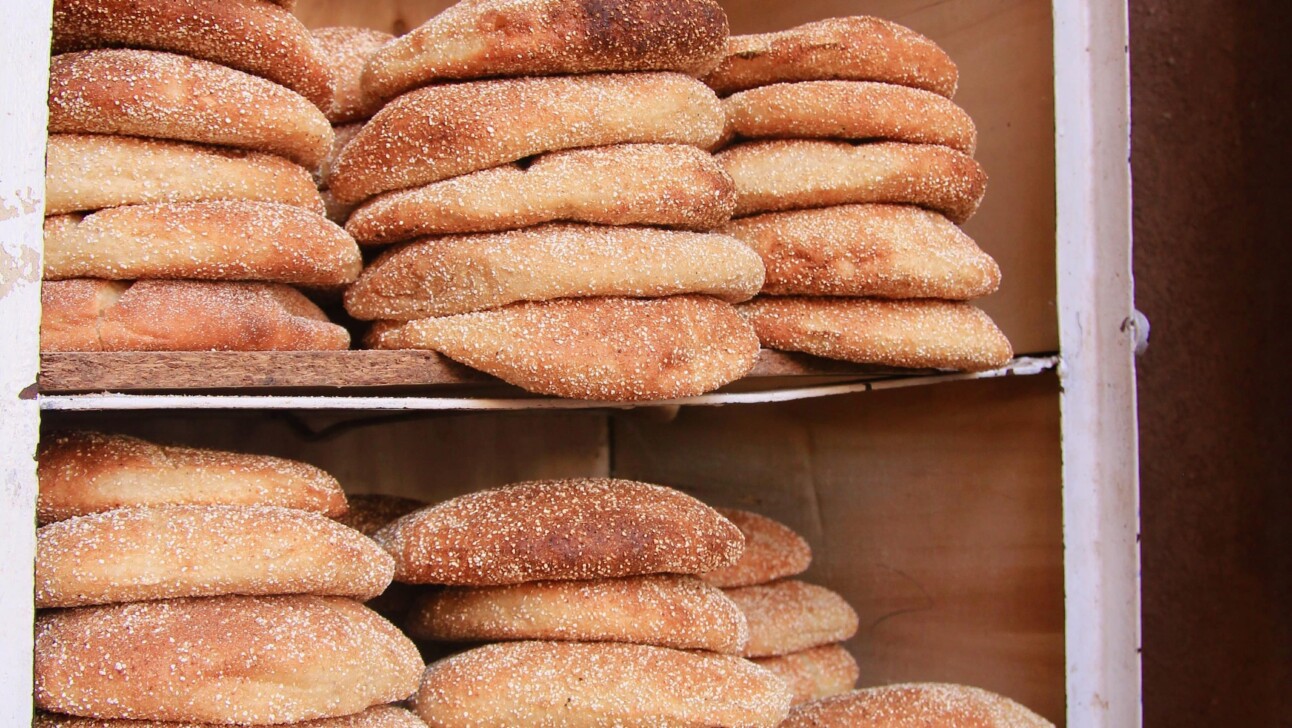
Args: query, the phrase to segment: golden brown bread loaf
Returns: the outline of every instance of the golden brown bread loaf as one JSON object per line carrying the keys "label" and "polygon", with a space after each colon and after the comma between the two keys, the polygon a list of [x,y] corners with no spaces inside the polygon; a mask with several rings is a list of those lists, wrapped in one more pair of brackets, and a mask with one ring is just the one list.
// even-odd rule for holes
{"label": "golden brown bread loaf", "polygon": [[1008,340],[985,313],[968,303],[933,300],[889,300],[854,298],[759,297],[738,307],[740,314],[753,325],[762,344],[768,348],[803,352],[827,358],[897,367],[979,371],[1003,366],[1014,356]]}
{"label": "golden brown bread loaf", "polygon": [[729,304],[707,296],[690,295],[647,299],[623,298],[590,298],[518,303],[494,310],[412,321],[407,323],[379,322],[365,341],[371,349],[430,349],[531,392],[569,398],[608,401],[666,400],[703,394],[742,377],[754,367],[759,349],[757,335]]}
{"label": "golden brown bread loaf", "polygon": [[398,496],[379,494],[358,494],[348,496],[349,509],[345,514],[335,517],[339,523],[369,536],[399,518],[429,505],[426,501]]}
{"label": "golden brown bread loaf", "polygon": [[722,134],[724,119],[719,101],[710,89],[694,79],[677,73],[640,73],[506,79],[427,87],[401,96],[382,109],[341,153],[328,180],[336,199],[352,204],[386,191],[410,188],[556,150],[630,143],[674,143],[709,148]]}
{"label": "golden brown bread loaf", "polygon": [[49,97],[49,132],[58,133],[117,134],[231,146],[282,155],[306,167],[316,168],[327,155],[332,141],[332,129],[323,113],[306,98],[273,82],[222,65],[169,53],[142,50],[110,49],[61,54],[51,60]]}
{"label": "golden brown bread loaf", "polygon": [[38,529],[35,602],[37,608],[69,607],[183,597],[294,594],[335,595],[367,600],[383,592],[393,577],[393,560],[369,538],[320,514],[272,506],[191,505],[154,505],[124,508],[60,521]]}
{"label": "golden brown bread loaf", "polygon": [[405,321],[491,309],[517,302],[600,296],[658,297],[701,292],[733,303],[750,299],[763,287],[763,268],[760,258],[741,242],[725,235],[644,228],[554,224],[498,233],[467,234],[426,239],[388,251],[365,269],[357,282],[346,291],[345,306],[356,319]]}
{"label": "golden brown bread loaf", "polygon": [[35,703],[44,710],[87,717],[253,724],[296,722],[352,714],[376,705],[405,699],[416,690],[423,664],[415,646],[394,626],[358,602],[340,597],[296,596],[255,597],[229,596],[144,602],[47,611],[37,616],[35,640]]}
{"label": "golden brown bread loaf", "polygon": [[814,140],[768,140],[737,144],[716,154],[717,159],[734,181],[737,192],[736,217],[771,211],[823,207],[854,203],[888,203],[917,205],[940,212],[957,224],[967,221],[976,211],[986,191],[987,176],[975,159],[947,147],[886,142],[859,144]]}
{"label": "golden brown bread loaf", "polygon": [[[294,728],[425,728],[425,723],[409,710],[392,705],[374,706],[360,713],[332,718],[325,718],[293,724]],[[186,722],[156,721],[138,721],[86,718],[48,713],[37,713],[32,724],[32,728],[208,728],[210,724]]]}
{"label": "golden brown bread loaf", "polygon": [[464,728],[471,726],[531,725],[588,728],[613,725],[628,728],[732,726],[751,728],[777,726],[787,714],[791,696],[781,679],[743,659],[730,655],[681,651],[642,645],[601,643],[521,642],[486,645],[429,665],[418,692],[415,709],[433,728]]}
{"label": "golden brown bread loaf", "polygon": [[931,40],[903,26],[874,17],[856,16],[820,20],[782,31],[755,35],[732,36],[728,41],[725,57],[717,69],[703,79],[723,96],[748,89],[775,83],[834,79],[883,82],[928,90],[949,98],[954,95],[958,82],[958,70],[951,58]]}
{"label": "golden brown bread loaf", "polygon": [[284,8],[256,0],[56,0],[53,19],[53,50],[55,54],[101,48],[122,47],[166,51],[217,63],[264,78],[294,91],[324,110],[332,100],[332,73],[322,53],[303,24]]}
{"label": "golden brown bread loaf", "polygon": [[314,29],[312,33],[330,70],[334,84],[332,96],[323,107],[330,122],[335,125],[365,120],[375,114],[382,106],[381,100],[364,92],[361,83],[364,68],[370,57],[394,38],[391,34],[373,29],[352,27],[328,27]]}
{"label": "golden brown bread loaf", "polygon": [[46,170],[46,214],[51,215],[136,204],[175,203],[208,200],[241,200],[274,202],[301,207],[321,214],[325,209],[308,169],[275,155],[227,148],[108,135],[54,134],[48,138]]}
{"label": "golden brown bread loaf", "polygon": [[744,544],[738,529],[712,509],[684,493],[658,485],[604,478],[583,478],[566,480],[532,481],[464,495],[405,516],[373,535],[396,559],[396,581],[475,586],[511,584],[542,580],[576,580],[660,573],[699,573],[736,560]]}
{"label": "golden brown bread loaf", "polygon": [[728,588],[761,584],[802,573],[810,565],[812,553],[807,542],[790,528],[770,518],[749,511],[718,508],[718,512],[737,526],[744,537],[745,548],[737,563],[698,575],[706,582],[717,587]]}
{"label": "golden brown bread loaf", "polygon": [[876,728],[923,728],[927,726],[945,726],[957,728],[1053,728],[1053,724],[1012,700],[980,689],[958,685],[928,683],[895,685],[858,690],[796,707],[781,728],[851,728],[861,725]]}
{"label": "golden brown bread loaf", "polygon": [[309,351],[349,349],[349,331],[331,322],[315,304],[297,290],[279,283],[262,283],[152,280],[123,283],[92,278],[42,282],[41,351]]}
{"label": "golden brown bread loaf", "polygon": [[742,611],[719,590],[691,576],[663,574],[607,579],[531,582],[522,584],[482,587],[450,587],[424,595],[410,617],[406,630],[414,638],[441,641],[488,642],[506,640],[543,640],[629,643],[740,654],[748,639],[748,628]]}
{"label": "golden brown bread loaf", "polygon": [[743,654],[747,657],[761,657],[790,654],[813,647],[848,640],[858,630],[858,615],[839,594],[823,587],[792,579],[772,583],[724,590],[746,616],[750,631],[750,639]]}
{"label": "golden brown bread loaf", "polygon": [[319,215],[301,208],[274,203],[239,201],[206,201],[116,207],[85,215],[47,216],[44,225],[44,276],[48,281],[72,278],[99,278],[117,280],[156,279],[184,279],[281,282],[314,287],[334,287],[352,283],[364,267],[357,244],[343,229]]}
{"label": "golden brown bread loaf", "polygon": [[342,516],[347,510],[346,498],[337,480],[319,468],[300,462],[276,457],[152,443],[135,437],[93,432],[65,432],[44,438],[39,445],[37,519],[41,525],[69,518],[126,507],[178,504],[207,505],[275,506],[310,511],[332,517]]}
{"label": "golden brown bread loaf", "polygon": [[781,678],[790,688],[793,695],[793,704],[797,705],[853,690],[860,675],[858,663],[847,650],[836,644],[816,647],[782,656],[754,658],[753,662]]}
{"label": "golden brown bread loaf", "polygon": [[558,221],[568,221],[612,225],[649,225],[708,231],[728,221],[735,206],[735,186],[710,154],[687,145],[624,144],[554,152],[539,156],[527,166],[509,165],[482,170],[415,188],[382,194],[359,207],[347,223],[347,230],[362,243],[392,243],[425,235],[499,231]]}
{"label": "golden brown bread loaf", "polygon": [[974,153],[977,140],[976,127],[967,113],[947,98],[931,92],[892,84],[848,81],[810,81],[775,84],[738,93],[724,100],[723,105],[727,120],[726,134],[739,138],[824,138],[850,140],[883,140],[947,146],[969,155]]}
{"label": "golden brown bread loaf", "polygon": [[813,295],[966,300],[992,294],[999,286],[1001,275],[998,265],[958,227],[939,214],[913,206],[869,204],[768,213],[734,220],[720,231],[741,240],[761,255],[767,271],[762,293],[773,295]]}
{"label": "golden brown bread loaf", "polygon": [[577,0],[472,0],[456,3],[380,51],[370,60],[363,79],[368,93],[387,99],[419,86],[437,82],[499,76],[550,76],[612,71],[678,71],[698,76],[713,69],[721,59],[728,33],[727,15],[716,0],[603,0],[593,3]]}

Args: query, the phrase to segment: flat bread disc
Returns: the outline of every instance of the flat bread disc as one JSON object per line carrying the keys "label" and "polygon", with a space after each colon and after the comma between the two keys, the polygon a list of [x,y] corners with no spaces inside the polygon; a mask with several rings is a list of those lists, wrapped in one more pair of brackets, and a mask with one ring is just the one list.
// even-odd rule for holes
{"label": "flat bread disc", "polygon": [[865,689],[835,696],[796,707],[781,728],[853,728],[860,725],[877,728],[923,728],[927,726],[959,726],[979,728],[1054,728],[1053,724],[1012,700],[980,689],[958,685],[928,683],[895,685]]}
{"label": "flat bread disc", "polygon": [[739,560],[735,564],[699,575],[706,583],[719,587],[728,588],[762,584],[802,573],[810,564],[812,555],[809,545],[802,537],[786,526],[770,518],[749,511],[719,508],[719,512],[738,527],[745,539],[745,548]]}
{"label": "flat bread disc", "polygon": [[[384,705],[370,708],[360,713],[334,718],[325,718],[293,724],[293,728],[425,728],[425,723],[411,711],[392,705]],[[209,728],[210,724],[186,722],[156,721],[139,721],[87,718],[47,713],[37,713],[32,722],[32,728]]]}
{"label": "flat bread disc", "polygon": [[827,588],[792,579],[772,583],[724,590],[745,614],[749,624],[750,638],[744,653],[746,657],[763,657],[789,654],[822,645],[845,641],[853,636],[858,628],[858,615],[841,596]]}
{"label": "flat bread disc", "polygon": [[760,345],[754,331],[729,304],[709,296],[687,295],[662,298],[589,298],[517,303],[499,309],[398,323],[380,321],[365,341],[371,349],[430,349],[531,392],[567,398],[607,401],[640,401],[677,399],[712,391],[747,374],[755,365]]}
{"label": "flat bread disc", "polygon": [[853,690],[860,675],[859,666],[850,653],[840,645],[832,644],[812,648],[782,656],[755,658],[751,661],[775,674],[787,683],[793,694],[793,704],[798,705]]}

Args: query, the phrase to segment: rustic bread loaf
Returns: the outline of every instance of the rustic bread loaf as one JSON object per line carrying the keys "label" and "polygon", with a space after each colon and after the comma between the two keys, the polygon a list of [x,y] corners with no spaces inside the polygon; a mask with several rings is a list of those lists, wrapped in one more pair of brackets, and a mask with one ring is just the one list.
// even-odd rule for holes
{"label": "rustic bread loaf", "polygon": [[737,563],[698,575],[706,582],[717,587],[728,588],[762,584],[802,573],[810,564],[812,555],[808,543],[790,528],[770,518],[749,511],[718,508],[719,512],[739,528],[745,540],[745,548]]}
{"label": "rustic bread loaf", "polygon": [[788,579],[772,583],[725,590],[727,595],[738,605],[747,618],[750,630],[750,639],[743,654],[747,657],[762,657],[788,654],[818,646],[848,640],[858,630],[858,615],[842,597],[829,589],[797,580]]}
{"label": "rustic bread loaf", "polygon": [[[319,719],[293,724],[293,728],[425,728],[425,723],[411,711],[392,705],[383,705],[370,708],[362,712],[346,716]],[[33,719],[32,728],[209,728],[210,724],[186,722],[158,721],[140,721],[87,718],[40,712]]]}
{"label": "rustic bread loaf", "polygon": [[330,70],[334,84],[333,93],[327,104],[323,107],[330,122],[335,125],[366,120],[379,111],[383,101],[364,92],[361,83],[364,67],[373,54],[395,38],[391,34],[373,29],[352,27],[326,27],[313,29],[312,33]]}
{"label": "rustic bread loaf", "polygon": [[840,645],[830,644],[780,656],[753,658],[753,662],[781,678],[790,688],[793,695],[793,704],[797,705],[853,690],[860,675],[859,666],[851,654]]}
{"label": "rustic bread loaf", "polygon": [[877,728],[922,728],[926,726],[948,726],[982,728],[1053,728],[1053,724],[1012,700],[977,688],[946,684],[904,684],[864,689],[831,697],[796,707],[781,728],[853,728],[860,725]]}

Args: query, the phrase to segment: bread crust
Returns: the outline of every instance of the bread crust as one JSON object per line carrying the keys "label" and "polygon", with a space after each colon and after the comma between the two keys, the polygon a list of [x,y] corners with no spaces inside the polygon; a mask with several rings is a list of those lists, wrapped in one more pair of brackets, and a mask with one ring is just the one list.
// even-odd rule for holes
{"label": "bread crust", "polygon": [[348,496],[348,512],[335,518],[339,523],[369,536],[401,517],[428,506],[427,502],[418,499],[382,494],[357,494]]}
{"label": "bread crust", "polygon": [[782,656],[754,658],[753,662],[781,678],[790,688],[793,695],[793,704],[798,705],[853,690],[860,675],[859,666],[850,653],[838,644],[816,647]]}
{"label": "bread crust", "polygon": [[874,17],[854,16],[816,21],[786,30],[764,34],[733,36],[728,40],[725,57],[717,69],[703,79],[723,96],[748,89],[775,83],[832,79],[882,82],[924,89],[949,98],[954,96],[958,82],[958,69],[949,56],[931,40],[900,25]]}
{"label": "bread crust", "polygon": [[183,279],[280,282],[315,287],[336,287],[354,282],[364,266],[358,247],[348,233],[324,217],[300,208],[274,203],[238,201],[211,201],[116,207],[89,214],[46,217],[44,224],[44,279],[53,280],[72,278],[99,278],[117,280],[154,279]]}
{"label": "bread crust", "polygon": [[822,207],[858,203],[884,203],[916,205],[937,211],[959,225],[967,221],[976,212],[986,191],[987,175],[974,159],[947,147],[886,142],[862,144],[813,140],[767,140],[739,144],[719,152],[715,157],[733,179],[737,190],[736,217],[773,211]]}
{"label": "bread crust", "polygon": [[739,312],[753,325],[764,347],[805,352],[821,357],[896,367],[978,371],[1004,366],[1014,355],[1008,340],[984,312],[968,303],[931,300],[891,300],[852,298],[759,297],[738,307]]}
{"label": "bread crust", "polygon": [[785,655],[814,647],[843,641],[852,637],[858,629],[858,615],[841,596],[827,588],[793,579],[787,579],[772,583],[724,590],[746,616],[750,631],[750,639],[744,651],[745,657],[761,657]]}
{"label": "bread crust", "polygon": [[403,700],[416,690],[423,663],[414,645],[394,626],[354,600],[337,597],[299,596],[256,597],[229,596],[131,603],[48,611],[37,616],[35,643],[35,703],[43,710],[91,717],[226,723],[285,723],[352,714],[380,704]]}
{"label": "bread crust", "polygon": [[491,309],[522,301],[598,296],[659,297],[699,292],[731,302],[749,300],[763,285],[762,261],[738,240],[722,235],[665,230],[556,224],[499,233],[470,234],[426,239],[388,251],[366,268],[358,281],[346,291],[345,304],[350,315],[361,320],[390,320],[405,321]]}
{"label": "bread crust", "polygon": [[983,728],[1054,728],[1053,724],[1012,700],[980,689],[959,685],[926,683],[894,685],[853,691],[796,707],[781,728],[851,728],[860,724],[877,728],[915,728],[932,725]]}
{"label": "bread crust", "polygon": [[119,508],[176,504],[201,505],[277,506],[337,517],[347,513],[347,500],[337,480],[323,470],[302,462],[277,457],[153,443],[125,435],[79,431],[55,433],[41,440],[38,455],[38,483],[37,518],[40,525]]}
{"label": "bread crust", "polygon": [[615,71],[675,71],[699,76],[715,68],[721,58],[728,35],[728,17],[715,0],[469,0],[453,5],[375,54],[363,76],[365,87],[376,97],[389,98],[414,88],[436,82],[500,76],[546,76]]}
{"label": "bread crust", "polygon": [[[425,728],[425,723],[409,710],[392,705],[383,705],[370,708],[360,713],[332,718],[325,718],[294,724],[293,728]],[[46,713],[38,713],[33,719],[32,728],[209,728],[209,724],[186,722],[156,721],[136,721],[86,718]]]}
{"label": "bread crust", "polygon": [[53,54],[102,48],[131,48],[164,51],[201,59],[250,73],[290,89],[325,111],[332,99],[333,75],[322,52],[302,23],[286,9],[258,0],[57,0],[54,4],[53,29]]}
{"label": "bread crust", "polygon": [[976,127],[967,113],[953,102],[933,92],[885,83],[846,81],[810,81],[775,84],[734,94],[722,102],[727,120],[726,135],[738,138],[819,138],[853,140],[883,140],[947,146],[972,156],[977,144]]}
{"label": "bread crust", "polygon": [[537,725],[579,728],[612,725],[626,728],[668,726],[745,726],[751,728],[777,726],[787,713],[790,696],[783,682],[766,671],[736,656],[684,651],[641,645],[606,643],[519,642],[487,645],[429,665],[416,699],[416,711],[434,728],[464,728],[468,726]]}
{"label": "bread crust", "polygon": [[697,499],[664,486],[605,478],[582,478],[566,480],[530,481],[464,495],[401,518],[375,534],[374,539],[396,558],[396,581],[471,586],[503,585],[542,580],[577,580],[661,573],[699,573],[736,560],[744,543],[736,527]]}
{"label": "bread crust", "polygon": [[394,36],[385,32],[367,28],[347,27],[327,27],[312,29],[312,33],[329,67],[334,83],[333,93],[323,107],[330,122],[335,125],[361,121],[369,118],[382,108],[382,100],[366,94],[361,84],[364,68],[370,58],[381,48],[393,40]]}
{"label": "bread crust", "polygon": [[415,638],[440,641],[488,642],[506,640],[544,640],[646,644],[677,649],[694,649],[739,655],[748,639],[748,628],[742,611],[718,589],[690,576],[660,574],[612,579],[537,582],[493,587],[451,587],[424,595],[411,615],[406,630]]}
{"label": "bread crust", "polygon": [[716,95],[699,81],[677,73],[639,73],[505,79],[428,87],[405,94],[386,105],[340,153],[328,181],[339,202],[354,203],[391,190],[411,188],[552,151],[628,143],[677,143],[709,149],[721,136],[724,118]]}
{"label": "bread crust", "polygon": [[804,539],[788,527],[770,518],[749,511],[718,508],[719,513],[736,525],[744,536],[745,548],[739,560],[732,565],[698,575],[707,583],[717,587],[728,588],[762,584],[802,573],[810,565],[812,556],[810,547]]}
{"label": "bread crust", "polygon": [[57,133],[116,134],[230,146],[282,155],[306,167],[316,168],[329,152],[333,132],[324,114],[306,98],[271,81],[211,62],[163,52],[122,49],[105,49],[63,54],[51,59],[49,106],[49,132]]}
{"label": "bread crust", "polygon": [[500,231],[559,221],[614,225],[647,225],[694,230],[711,230],[728,221],[735,206],[735,185],[709,153],[687,145],[627,144],[542,154],[526,167],[514,164],[482,170],[416,188],[385,193],[361,205],[348,220],[346,229],[362,243],[381,244],[403,241],[426,235]]}
{"label": "bread crust", "polygon": [[649,299],[591,298],[517,303],[498,309],[446,317],[422,319],[403,324],[380,322],[365,341],[372,348],[399,349],[430,349],[531,392],[569,398],[605,401],[637,401],[666,400],[703,394],[742,377],[754,367],[759,348],[756,334],[727,303],[708,296],[691,295]]}
{"label": "bread crust", "polygon": [[1002,275],[996,262],[956,225],[937,213],[912,206],[868,204],[769,213],[738,219],[721,228],[721,232],[743,241],[759,254],[767,268],[763,294],[780,296],[791,295],[856,296],[883,298],[932,298],[967,301],[996,292]]}
{"label": "bread crust", "polygon": [[46,175],[46,214],[52,215],[138,204],[176,203],[209,200],[238,200],[275,202],[300,207],[321,214],[325,207],[308,169],[275,155],[236,149],[107,135],[53,134],[48,139]]}

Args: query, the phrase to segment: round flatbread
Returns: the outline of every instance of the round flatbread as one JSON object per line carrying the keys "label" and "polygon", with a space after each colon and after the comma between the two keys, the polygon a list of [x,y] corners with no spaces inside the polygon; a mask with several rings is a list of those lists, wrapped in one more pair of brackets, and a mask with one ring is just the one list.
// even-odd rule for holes
{"label": "round flatbread", "polygon": [[[425,728],[425,723],[413,713],[405,709],[391,705],[371,707],[363,712],[346,716],[313,720],[294,724],[292,728]],[[32,728],[209,728],[210,724],[186,722],[156,721],[139,721],[86,718],[48,713],[37,713],[32,722]]]}
{"label": "round flatbread", "polygon": [[839,594],[823,587],[791,579],[767,584],[725,590],[727,594],[745,614],[750,627],[750,638],[744,653],[746,657],[763,657],[789,654],[818,646],[848,640],[858,630],[858,615]]}
{"label": "round flatbread", "polygon": [[862,725],[878,728],[922,728],[926,726],[973,726],[977,728],[1054,728],[1053,724],[1012,700],[980,689],[958,685],[928,683],[895,685],[859,690],[799,706],[794,709],[781,728],[851,728]]}
{"label": "round flatbread", "polygon": [[825,645],[781,656],[755,658],[751,660],[784,680],[793,694],[793,704],[798,705],[853,690],[860,675],[858,663],[847,650],[838,645]]}
{"label": "round flatbread", "polygon": [[727,588],[762,584],[802,573],[810,564],[812,555],[808,543],[790,528],[772,519],[749,511],[719,508],[719,512],[739,528],[745,540],[745,548],[739,560],[735,564],[699,575],[705,582],[718,587]]}

